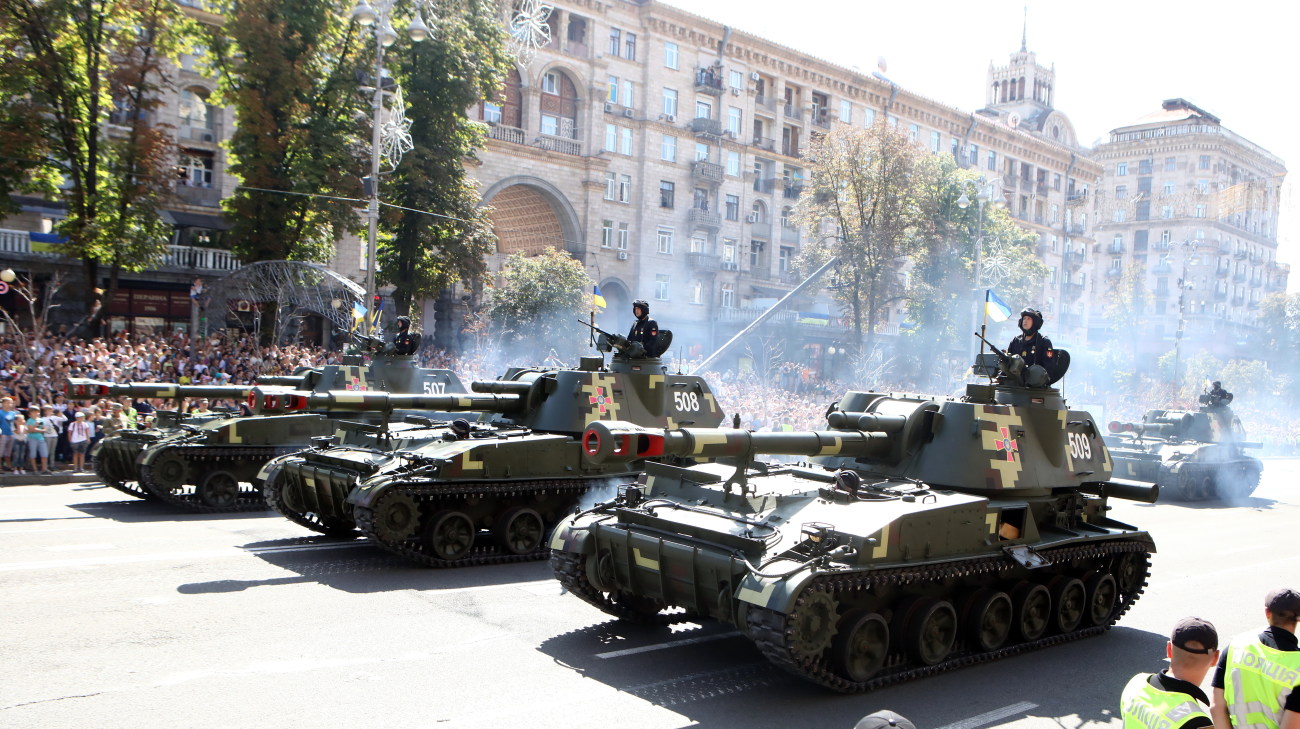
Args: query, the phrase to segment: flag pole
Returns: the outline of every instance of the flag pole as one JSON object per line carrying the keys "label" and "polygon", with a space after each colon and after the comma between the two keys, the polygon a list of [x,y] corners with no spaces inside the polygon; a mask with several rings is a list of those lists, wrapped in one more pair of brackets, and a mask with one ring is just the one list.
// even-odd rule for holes
{"label": "flag pole", "polygon": [[986,336],[988,313],[988,306],[990,302],[990,289],[986,289],[986,295],[980,334],[981,334],[980,349],[980,355],[984,354],[985,344],[983,337]]}

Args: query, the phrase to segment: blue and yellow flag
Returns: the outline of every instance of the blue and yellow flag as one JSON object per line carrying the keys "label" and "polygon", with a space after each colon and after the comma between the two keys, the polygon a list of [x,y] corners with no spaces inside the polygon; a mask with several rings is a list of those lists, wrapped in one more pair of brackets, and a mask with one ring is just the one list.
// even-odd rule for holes
{"label": "blue and yellow flag", "polygon": [[602,294],[598,285],[594,285],[592,299],[594,306],[602,309],[607,307],[607,303]]}
{"label": "blue and yellow flag", "polygon": [[997,322],[1002,322],[1008,320],[1012,314],[1012,309],[994,292],[990,289],[986,289],[986,312],[987,316]]}

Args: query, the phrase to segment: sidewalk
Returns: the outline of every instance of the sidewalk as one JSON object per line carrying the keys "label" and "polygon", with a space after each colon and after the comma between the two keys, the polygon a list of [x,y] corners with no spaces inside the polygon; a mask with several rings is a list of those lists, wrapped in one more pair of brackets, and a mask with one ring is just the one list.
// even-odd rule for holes
{"label": "sidewalk", "polygon": [[76,483],[98,482],[99,478],[94,472],[75,473],[70,470],[58,470],[48,475],[42,474],[33,474],[29,473],[21,475],[9,473],[0,473],[0,488],[11,486],[53,485]]}

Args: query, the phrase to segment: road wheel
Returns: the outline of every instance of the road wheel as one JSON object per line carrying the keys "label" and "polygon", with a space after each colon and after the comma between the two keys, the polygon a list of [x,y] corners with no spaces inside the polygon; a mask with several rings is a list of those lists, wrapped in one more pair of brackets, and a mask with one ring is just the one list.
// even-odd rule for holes
{"label": "road wheel", "polygon": [[150,466],[150,474],[154,486],[163,490],[174,492],[178,491],[191,481],[190,465],[187,459],[175,450],[168,450],[154,458]]}
{"label": "road wheel", "polygon": [[197,490],[199,499],[204,506],[215,508],[229,508],[235,505],[239,497],[240,489],[238,478],[232,473],[224,470],[209,472],[203,479]]}
{"label": "road wheel", "polygon": [[969,598],[964,615],[963,628],[966,634],[980,650],[986,652],[996,650],[1005,644],[1011,633],[1013,617],[1013,610],[1010,597],[1006,593],[986,588],[977,591]]}
{"label": "road wheel", "polygon": [[473,545],[476,531],[473,522],[465,513],[452,510],[444,510],[436,513],[429,519],[422,533],[422,540],[427,549],[437,558],[449,561],[461,559],[469,553]]}
{"label": "road wheel", "polygon": [[830,645],[836,632],[838,601],[827,591],[805,588],[796,600],[795,605],[789,619],[791,624],[790,641],[793,652],[801,658],[813,659],[821,656]]}
{"label": "road wheel", "polygon": [[1085,619],[1089,625],[1103,625],[1108,622],[1114,610],[1118,600],[1118,590],[1115,578],[1106,572],[1097,572],[1088,579],[1085,585],[1087,596],[1087,606],[1085,614]]}
{"label": "road wheel", "polygon": [[531,553],[540,546],[545,535],[545,528],[542,518],[538,512],[527,507],[515,506],[504,511],[497,520],[493,530],[493,534],[498,544],[509,553],[519,555]]}
{"label": "road wheel", "polygon": [[420,524],[419,505],[410,494],[399,492],[391,492],[378,503],[375,510],[374,525],[376,531],[385,542],[393,543],[400,542],[414,535]]}
{"label": "road wheel", "polygon": [[1051,596],[1046,587],[1029,581],[1023,581],[1014,588],[1010,594],[1014,611],[1013,623],[1016,633],[1022,640],[1029,641],[1037,640],[1045,633],[1051,616]]}
{"label": "road wheel", "polygon": [[1113,571],[1117,586],[1121,594],[1129,594],[1140,588],[1146,573],[1145,555],[1140,553],[1128,553],[1119,558]]}
{"label": "road wheel", "polygon": [[1087,607],[1086,591],[1082,580],[1061,575],[1052,579],[1049,584],[1049,591],[1051,595],[1053,629],[1061,633],[1068,633],[1076,629],[1083,618]]}
{"label": "road wheel", "polygon": [[859,682],[868,680],[882,668],[887,656],[890,638],[888,624],[881,615],[862,609],[849,611],[840,621],[839,628],[832,644],[832,664],[841,675],[850,680]]}

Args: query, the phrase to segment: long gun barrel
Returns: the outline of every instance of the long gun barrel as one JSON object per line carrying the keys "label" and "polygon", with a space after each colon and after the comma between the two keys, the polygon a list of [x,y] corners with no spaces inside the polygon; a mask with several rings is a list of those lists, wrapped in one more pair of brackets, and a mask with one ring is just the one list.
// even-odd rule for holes
{"label": "long gun barrel", "polygon": [[89,400],[104,397],[130,396],[135,398],[152,399],[212,398],[217,399],[243,399],[254,389],[254,385],[182,385],[171,383],[115,383],[82,378],[68,378],[65,393],[70,400]]}
{"label": "long gun barrel", "polygon": [[276,376],[258,376],[255,383],[260,386],[302,387],[308,373],[300,375]]}
{"label": "long gun barrel", "polygon": [[813,456],[836,455],[858,457],[881,457],[889,453],[897,436],[883,431],[850,430],[759,433],[744,430],[716,428],[650,429],[619,421],[596,421],[584,432],[582,441],[585,455],[595,463],[626,462],[663,456],[677,456],[709,459],[770,454]]}
{"label": "long gun barrel", "polygon": [[306,391],[259,387],[252,389],[248,396],[249,405],[255,413],[265,415],[318,411],[335,412],[392,412],[398,410],[445,412],[473,411],[486,412],[513,412],[524,408],[526,401],[521,395],[474,394],[448,395],[392,394],[381,391],[351,390],[333,390],[315,393]]}

